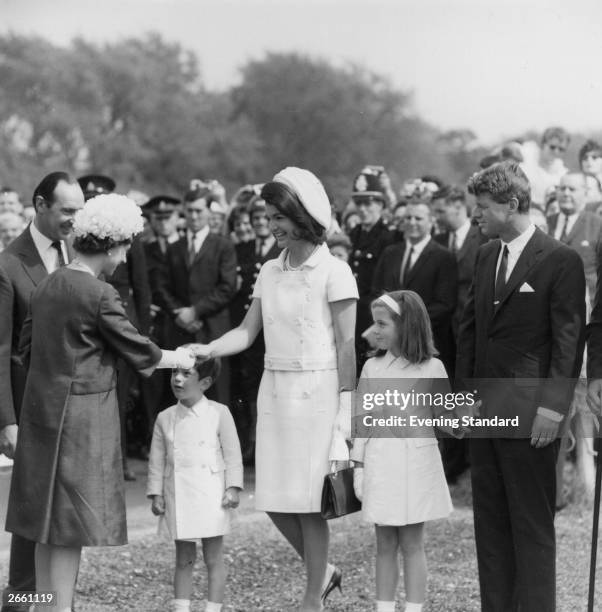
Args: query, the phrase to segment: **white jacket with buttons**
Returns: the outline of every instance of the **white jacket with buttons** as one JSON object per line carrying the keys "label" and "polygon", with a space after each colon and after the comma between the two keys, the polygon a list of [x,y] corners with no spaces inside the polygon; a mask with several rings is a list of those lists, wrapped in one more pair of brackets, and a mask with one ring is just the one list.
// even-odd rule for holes
{"label": "white jacket with buttons", "polygon": [[221,535],[229,531],[229,513],[221,505],[225,489],[229,487],[243,488],[243,468],[239,441],[231,414],[225,405],[204,398],[189,409],[179,403],[161,412],[155,423],[149,459],[148,473],[147,496],[164,495],[166,511],[160,522],[160,532],[169,534],[172,539],[196,539]]}

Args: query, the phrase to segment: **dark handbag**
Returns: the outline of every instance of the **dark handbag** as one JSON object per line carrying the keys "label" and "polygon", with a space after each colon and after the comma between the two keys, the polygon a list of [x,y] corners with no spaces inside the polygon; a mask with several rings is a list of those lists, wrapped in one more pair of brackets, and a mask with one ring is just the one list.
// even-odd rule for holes
{"label": "dark handbag", "polygon": [[338,471],[327,474],[324,478],[321,501],[321,516],[326,520],[339,517],[356,512],[361,509],[361,503],[356,496],[354,491],[353,476],[354,469],[350,467]]}

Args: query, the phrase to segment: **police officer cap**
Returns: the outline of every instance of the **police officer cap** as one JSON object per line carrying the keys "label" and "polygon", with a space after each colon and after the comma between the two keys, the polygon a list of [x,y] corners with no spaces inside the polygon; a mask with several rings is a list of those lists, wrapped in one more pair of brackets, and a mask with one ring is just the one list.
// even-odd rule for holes
{"label": "police officer cap", "polygon": [[371,197],[385,201],[385,190],[382,181],[382,176],[384,173],[384,168],[377,166],[366,166],[356,177],[353,183],[352,198],[361,197]]}
{"label": "police officer cap", "polygon": [[98,195],[111,193],[115,190],[116,184],[114,180],[106,175],[94,174],[90,174],[78,178],[78,182],[83,192],[86,201]]}
{"label": "police officer cap", "polygon": [[166,195],[159,195],[153,197],[141,207],[145,214],[153,213],[157,216],[168,217],[175,211],[177,206],[181,201],[177,198]]}

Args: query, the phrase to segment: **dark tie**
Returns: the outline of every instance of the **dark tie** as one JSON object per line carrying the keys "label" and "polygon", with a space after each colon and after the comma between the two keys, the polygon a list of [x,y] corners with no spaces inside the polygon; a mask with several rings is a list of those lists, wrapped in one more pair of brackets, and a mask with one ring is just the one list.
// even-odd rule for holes
{"label": "dark tie", "polygon": [[504,290],[506,285],[506,278],[508,258],[508,253],[509,253],[507,245],[504,245],[502,253],[502,256],[497,276],[495,285],[495,289],[494,304],[497,305],[500,301]]}
{"label": "dark tie", "polygon": [[190,236],[190,240],[188,254],[188,263],[191,267],[196,257],[195,238],[196,234],[191,234]]}
{"label": "dark tie", "polygon": [[450,238],[451,238],[450,243],[451,241],[450,249],[453,254],[457,253],[458,249],[458,238],[456,232],[452,232]]}
{"label": "dark tie", "polygon": [[560,237],[560,241],[564,243],[567,243],[568,239],[568,234],[567,229],[569,218],[565,213],[564,218],[564,224],[562,232]]}
{"label": "dark tie", "polygon": [[266,238],[259,238],[257,239],[256,252],[256,256],[262,257],[263,255],[263,249],[266,242]]}
{"label": "dark tie", "polygon": [[58,257],[58,262],[60,268],[66,264],[63,254],[61,245],[61,241],[54,241],[56,242],[52,242],[51,246],[57,251]]}
{"label": "dark tie", "polygon": [[410,247],[408,256],[402,269],[400,275],[400,284],[403,289],[408,272],[411,268],[411,261],[414,251],[414,246]]}

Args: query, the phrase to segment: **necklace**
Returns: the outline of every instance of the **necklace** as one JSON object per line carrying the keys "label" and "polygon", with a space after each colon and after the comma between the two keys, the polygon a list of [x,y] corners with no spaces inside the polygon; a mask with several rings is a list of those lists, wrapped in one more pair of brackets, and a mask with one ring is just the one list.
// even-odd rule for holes
{"label": "necklace", "polygon": [[284,270],[289,271],[299,271],[307,260],[316,252],[320,245],[316,245],[308,256],[297,266],[292,266],[290,263],[290,251],[288,251],[283,263]]}

